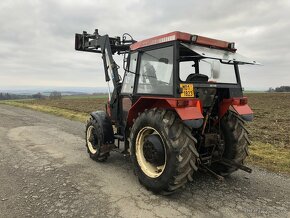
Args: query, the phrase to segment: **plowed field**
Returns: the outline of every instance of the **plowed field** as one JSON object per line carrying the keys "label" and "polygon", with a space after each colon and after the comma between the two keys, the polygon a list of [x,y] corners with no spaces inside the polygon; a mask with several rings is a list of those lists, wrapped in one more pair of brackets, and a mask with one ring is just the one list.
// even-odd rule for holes
{"label": "plowed field", "polygon": [[[271,144],[275,146],[290,148],[290,93],[248,93],[249,103],[255,114],[255,117],[253,122],[247,125],[250,132],[250,139],[253,141],[257,141]],[[104,110],[107,98],[101,97],[91,98],[93,97],[81,97],[79,98],[52,100],[47,99],[41,100],[22,101],[26,104],[48,106],[80,112],[89,113],[96,110]]]}

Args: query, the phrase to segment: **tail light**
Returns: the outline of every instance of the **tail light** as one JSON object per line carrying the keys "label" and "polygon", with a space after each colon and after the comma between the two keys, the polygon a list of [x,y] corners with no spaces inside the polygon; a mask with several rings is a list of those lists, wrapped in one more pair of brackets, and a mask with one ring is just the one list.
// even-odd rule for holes
{"label": "tail light", "polygon": [[240,105],[246,105],[248,102],[248,98],[246,97],[244,97],[240,99]]}
{"label": "tail light", "polygon": [[189,101],[187,100],[178,100],[177,103],[177,107],[185,107],[189,106]]}
{"label": "tail light", "polygon": [[202,108],[201,101],[196,99],[185,100],[183,99],[181,100],[177,100],[176,103],[176,107],[196,107],[202,114]]}

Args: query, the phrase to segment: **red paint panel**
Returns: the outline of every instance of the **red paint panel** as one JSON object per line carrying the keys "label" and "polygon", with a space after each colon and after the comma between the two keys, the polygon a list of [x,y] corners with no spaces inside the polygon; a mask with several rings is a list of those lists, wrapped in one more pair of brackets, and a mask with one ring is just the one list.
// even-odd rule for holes
{"label": "red paint panel", "polygon": [[137,42],[131,45],[130,48],[132,50],[136,50],[136,49],[152,45],[159,44],[166,42],[177,40],[186,41],[190,41],[191,37],[191,34],[186,33],[182,32],[174,31],[176,32],[172,32],[154,37]]}
{"label": "red paint panel", "polygon": [[110,118],[111,116],[111,110],[110,106],[110,102],[108,99],[106,106],[106,111],[109,116]]}
{"label": "red paint panel", "polygon": [[247,97],[240,97],[242,98],[237,98],[223,99],[219,106],[219,117],[222,118],[228,110],[231,105],[237,113],[241,115],[246,114],[253,114],[253,112],[249,106],[250,105],[246,104],[247,100]]}
{"label": "red paint panel", "polygon": [[232,106],[238,114],[242,115],[249,114],[253,114],[253,112],[250,107],[246,104],[247,105],[234,105]]}
{"label": "red paint panel", "polygon": [[221,48],[228,48],[229,44],[228,42],[220,40],[209,38],[201,36],[198,36],[196,42],[198,44],[210,46],[213,46]]}
{"label": "red paint panel", "polygon": [[[152,45],[154,45],[177,40],[185,42],[189,42],[193,41],[191,39],[193,35],[188,33],[176,31],[154,37],[137,42],[131,45],[130,48],[132,50],[136,50],[136,49]],[[214,39],[202,36],[197,36],[197,38],[195,42],[193,42],[193,43],[206,46],[214,46],[214,47],[233,51],[233,52],[237,50],[235,49],[230,49],[229,46],[229,42],[224,41],[216,39]]]}
{"label": "red paint panel", "polygon": [[128,97],[123,97],[122,102],[123,111],[124,111],[128,112],[132,105],[132,102],[130,98]]}
{"label": "red paint panel", "polygon": [[[186,120],[197,119],[203,118],[201,109],[199,99],[189,98],[172,98],[152,97],[142,97],[138,99],[138,100],[131,108],[129,111],[128,116],[127,123],[130,127],[133,123],[133,119],[137,119],[138,113],[142,113],[146,109],[158,108],[168,110],[175,110],[178,114],[182,120]],[[181,108],[177,101],[183,101],[181,102],[188,101],[186,105],[186,107],[182,107]]]}
{"label": "red paint panel", "polygon": [[128,113],[132,105],[132,102],[130,98],[128,97],[123,97],[122,101],[123,117],[123,118],[127,119]]}
{"label": "red paint panel", "polygon": [[176,112],[177,112],[181,119],[182,120],[200,119],[203,119],[204,118],[200,111],[199,111],[197,107],[186,107],[182,108],[175,108]]}

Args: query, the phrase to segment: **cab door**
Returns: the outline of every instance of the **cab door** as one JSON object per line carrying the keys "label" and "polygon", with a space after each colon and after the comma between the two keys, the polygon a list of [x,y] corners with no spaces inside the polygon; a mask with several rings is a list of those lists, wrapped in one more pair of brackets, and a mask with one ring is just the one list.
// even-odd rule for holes
{"label": "cab door", "polygon": [[122,101],[121,99],[122,108],[123,124],[125,124],[127,119],[128,113],[132,105],[132,96],[134,88],[135,79],[136,75],[137,60],[138,56],[138,52],[135,52],[130,54],[129,62],[128,63],[129,67],[125,68],[127,69],[125,72],[123,81],[122,85],[121,94]]}

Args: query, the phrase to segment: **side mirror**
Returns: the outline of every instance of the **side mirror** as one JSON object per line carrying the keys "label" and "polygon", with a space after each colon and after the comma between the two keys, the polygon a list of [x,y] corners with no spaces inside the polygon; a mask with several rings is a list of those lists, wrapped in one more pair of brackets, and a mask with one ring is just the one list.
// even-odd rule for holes
{"label": "side mirror", "polygon": [[168,64],[169,62],[170,61],[166,58],[160,58],[158,61],[162,63]]}

